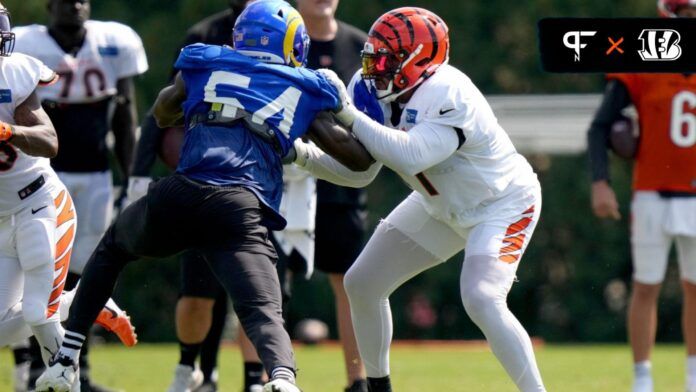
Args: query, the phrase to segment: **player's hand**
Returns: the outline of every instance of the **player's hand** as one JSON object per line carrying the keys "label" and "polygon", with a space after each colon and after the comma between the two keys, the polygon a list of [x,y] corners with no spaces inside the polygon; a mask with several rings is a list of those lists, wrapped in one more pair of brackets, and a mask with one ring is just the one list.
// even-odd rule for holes
{"label": "player's hand", "polygon": [[308,159],[308,147],[306,143],[299,138],[293,142],[293,149],[295,153],[293,160],[294,163],[301,167],[304,167]]}
{"label": "player's hand", "polygon": [[6,141],[10,139],[13,135],[13,129],[11,125],[7,123],[3,122],[0,121],[0,141]]}
{"label": "player's hand", "polygon": [[357,111],[350,98],[347,92],[346,86],[334,71],[323,68],[316,71],[325,77],[329,83],[335,87],[338,93],[340,104],[334,111],[338,120],[347,127],[352,127]]}
{"label": "player's hand", "polygon": [[616,220],[620,220],[621,218],[618,207],[619,207],[615,193],[606,180],[593,182],[591,191],[592,207],[594,214],[600,218],[608,218]]}

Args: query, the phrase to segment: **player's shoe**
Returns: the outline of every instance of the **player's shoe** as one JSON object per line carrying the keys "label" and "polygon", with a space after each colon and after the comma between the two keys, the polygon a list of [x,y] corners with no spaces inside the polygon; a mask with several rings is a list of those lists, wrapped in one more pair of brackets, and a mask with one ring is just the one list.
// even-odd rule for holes
{"label": "player's shoe", "polygon": [[247,390],[247,392],[263,392],[263,386],[259,384],[253,384],[255,385],[251,385]]}
{"label": "player's shoe", "polygon": [[95,322],[107,330],[116,334],[124,345],[128,347],[134,346],[137,342],[137,336],[134,328],[130,321],[130,318],[110,297],[106,304],[99,314]]}
{"label": "player's shoe", "polygon": [[167,392],[191,392],[203,384],[203,375],[201,371],[186,365],[178,364],[175,370],[175,376]]}
{"label": "player's shoe", "polygon": [[285,380],[286,379],[277,378],[265,384],[263,388],[262,392],[301,392],[301,390],[294,384],[289,381]]}
{"label": "player's shoe", "polygon": [[217,384],[214,382],[210,381],[209,382],[205,382],[199,387],[192,391],[194,392],[217,392]]}
{"label": "player's shoe", "polygon": [[368,392],[368,385],[366,380],[364,379],[360,379],[362,380],[356,380],[353,384],[348,387],[345,388],[344,392]]}
{"label": "player's shoe", "polygon": [[654,388],[653,385],[653,380],[651,376],[641,376],[639,377],[635,377],[633,384],[632,392],[653,392]]}
{"label": "player's shoe", "polygon": [[79,380],[78,365],[71,358],[58,354],[49,360],[49,366],[37,380],[35,392],[74,392],[76,385],[79,392]]}

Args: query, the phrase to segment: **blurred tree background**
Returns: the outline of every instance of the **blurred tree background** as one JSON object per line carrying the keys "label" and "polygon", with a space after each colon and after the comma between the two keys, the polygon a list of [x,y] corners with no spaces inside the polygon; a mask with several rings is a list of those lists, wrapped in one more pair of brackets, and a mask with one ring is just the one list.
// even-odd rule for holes
{"label": "blurred tree background", "polygon": [[[589,200],[589,178],[585,155],[567,156],[534,155],[529,157],[541,179],[544,197],[542,218],[518,272],[518,280],[509,297],[510,307],[532,334],[551,341],[625,341],[625,310],[631,271],[628,231],[630,188],[630,163],[615,161],[612,166],[613,182],[621,203],[623,219],[619,222],[600,221],[592,216]],[[415,0],[408,3],[430,9],[442,16],[449,25],[452,45],[451,63],[466,72],[485,94],[584,93],[602,91],[602,78],[598,75],[555,75],[542,72],[539,64],[535,25],[540,18],[556,16],[601,17],[655,16],[654,0],[557,0],[487,1]],[[177,49],[188,27],[202,18],[227,7],[226,0],[92,0],[93,19],[116,20],[132,26],[143,38],[151,68],[138,82],[138,102],[141,114],[145,112],[166,80]],[[462,258],[460,254],[448,262],[413,279],[392,296],[395,324],[395,338],[436,338],[441,339],[482,338],[480,332],[468,319],[461,304],[458,285]],[[118,286],[117,297],[132,315],[143,341],[174,341],[173,314],[179,280],[178,263],[163,260],[134,264],[127,268]],[[320,318],[330,324],[335,337],[332,296],[324,275],[317,274],[308,282],[296,277],[289,315],[290,327],[304,317]],[[658,338],[663,341],[681,340],[679,315],[681,304],[678,276],[672,262],[661,300]],[[408,192],[397,176],[385,171],[369,189],[369,210],[371,226],[386,215]],[[338,17],[365,30],[382,12],[404,5],[396,0],[343,0],[339,6]],[[3,3],[11,10],[14,25],[46,22],[46,0],[10,0]]]}

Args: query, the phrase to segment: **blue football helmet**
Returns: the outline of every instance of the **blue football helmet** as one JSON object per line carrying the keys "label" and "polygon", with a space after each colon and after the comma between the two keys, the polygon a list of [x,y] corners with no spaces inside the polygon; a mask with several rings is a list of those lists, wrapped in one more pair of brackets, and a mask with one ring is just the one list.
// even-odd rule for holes
{"label": "blue football helmet", "polygon": [[310,39],[306,31],[305,24],[299,12],[286,2],[281,0],[257,0],[249,4],[239,16],[234,27],[233,37],[234,47],[241,53],[265,62],[300,67],[305,65],[309,48]]}

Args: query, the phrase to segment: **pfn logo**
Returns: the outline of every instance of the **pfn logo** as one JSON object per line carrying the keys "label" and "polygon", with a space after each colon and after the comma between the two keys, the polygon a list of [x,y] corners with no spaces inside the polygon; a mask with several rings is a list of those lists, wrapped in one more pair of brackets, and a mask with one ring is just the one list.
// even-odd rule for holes
{"label": "pfn logo", "polygon": [[583,49],[588,45],[581,42],[581,37],[590,37],[595,35],[597,31],[571,31],[564,34],[563,40],[564,46],[575,51],[574,61],[580,61],[580,55],[581,49]]}
{"label": "pfn logo", "polygon": [[673,61],[678,59],[682,53],[682,48],[678,45],[681,37],[677,31],[669,29],[644,29],[638,37],[642,42],[643,49],[638,51],[640,56],[643,61]]}

